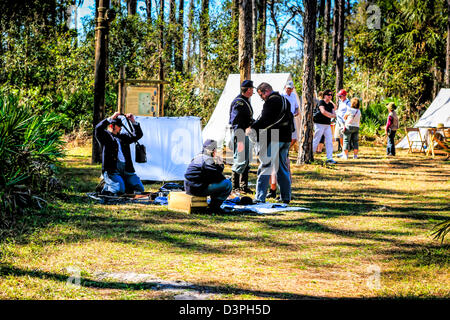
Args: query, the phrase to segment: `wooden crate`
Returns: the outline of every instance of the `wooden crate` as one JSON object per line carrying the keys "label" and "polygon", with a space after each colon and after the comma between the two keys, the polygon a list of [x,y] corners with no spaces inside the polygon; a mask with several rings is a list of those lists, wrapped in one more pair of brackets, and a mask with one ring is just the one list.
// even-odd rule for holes
{"label": "wooden crate", "polygon": [[200,197],[189,195],[184,192],[170,192],[168,198],[168,210],[178,211],[190,214],[194,212],[198,212],[205,211],[208,206],[207,201],[207,197]]}

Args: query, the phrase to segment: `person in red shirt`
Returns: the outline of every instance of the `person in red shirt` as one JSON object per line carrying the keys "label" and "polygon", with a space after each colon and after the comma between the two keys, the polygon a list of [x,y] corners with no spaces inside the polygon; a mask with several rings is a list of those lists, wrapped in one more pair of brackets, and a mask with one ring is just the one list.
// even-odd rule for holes
{"label": "person in red shirt", "polygon": [[394,142],[396,132],[399,128],[399,124],[398,117],[395,111],[396,107],[396,105],[392,102],[387,105],[387,107],[389,114],[387,120],[385,131],[388,138],[387,145],[387,155],[390,156],[395,156],[395,140]]}

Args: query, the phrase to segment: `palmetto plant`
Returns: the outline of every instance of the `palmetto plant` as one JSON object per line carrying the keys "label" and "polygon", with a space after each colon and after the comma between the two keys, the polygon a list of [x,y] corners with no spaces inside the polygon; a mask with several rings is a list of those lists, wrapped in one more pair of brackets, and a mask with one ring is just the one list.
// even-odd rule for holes
{"label": "palmetto plant", "polygon": [[62,132],[58,129],[58,115],[51,113],[40,116],[36,115],[31,107],[20,104],[18,98],[14,96],[0,96],[0,223],[7,226],[14,221],[17,215],[23,212],[25,208],[35,205],[41,205],[42,201],[41,195],[52,190],[55,185],[54,170],[59,158],[63,155],[62,150],[63,143],[61,139]]}
{"label": "palmetto plant", "polygon": [[432,234],[434,237],[434,239],[439,240],[440,238],[441,242],[443,242],[446,236],[450,231],[450,220],[446,220],[437,224],[433,227]]}

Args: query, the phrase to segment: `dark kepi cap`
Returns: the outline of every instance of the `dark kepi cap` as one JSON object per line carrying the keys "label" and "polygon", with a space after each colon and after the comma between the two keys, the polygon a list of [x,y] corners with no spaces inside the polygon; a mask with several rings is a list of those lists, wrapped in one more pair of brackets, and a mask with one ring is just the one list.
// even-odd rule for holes
{"label": "dark kepi cap", "polygon": [[241,88],[254,88],[253,81],[251,80],[244,80],[241,85]]}
{"label": "dark kepi cap", "polygon": [[117,119],[112,119],[111,122],[111,124],[114,124],[118,126],[123,127],[123,124],[121,119],[119,118],[115,118]]}
{"label": "dark kepi cap", "polygon": [[217,149],[217,142],[214,140],[208,139],[204,142],[203,146],[203,150],[212,151],[216,149]]}

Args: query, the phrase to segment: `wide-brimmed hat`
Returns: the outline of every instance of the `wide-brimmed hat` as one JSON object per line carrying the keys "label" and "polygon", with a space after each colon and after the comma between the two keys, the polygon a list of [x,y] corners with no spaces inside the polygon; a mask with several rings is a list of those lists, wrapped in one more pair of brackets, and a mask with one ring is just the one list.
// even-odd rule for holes
{"label": "wide-brimmed hat", "polygon": [[442,123],[438,123],[437,125],[437,129],[439,129],[444,128],[444,124]]}

